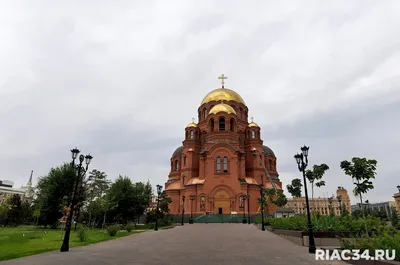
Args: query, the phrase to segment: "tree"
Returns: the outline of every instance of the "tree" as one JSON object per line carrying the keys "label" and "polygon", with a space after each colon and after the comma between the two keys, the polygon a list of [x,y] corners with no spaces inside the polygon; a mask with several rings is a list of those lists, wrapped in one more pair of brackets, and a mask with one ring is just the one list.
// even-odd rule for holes
{"label": "tree", "polygon": [[172,201],[172,199],[166,195],[165,191],[163,191],[160,197],[159,206],[159,212],[161,215],[163,217],[169,213],[169,205]]}
{"label": "tree", "polygon": [[7,203],[4,203],[0,204],[0,224],[5,224],[5,223],[7,219],[9,208]]}
{"label": "tree", "polygon": [[103,172],[96,170],[98,169],[93,169],[89,174],[87,181],[85,183],[88,195],[88,201],[87,208],[89,215],[88,222],[91,227],[93,223],[92,220],[93,207],[97,207],[97,211],[98,210],[99,202],[93,203],[93,200],[97,199],[102,198],[105,193],[109,188],[110,184],[110,180],[107,180],[107,175]]}
{"label": "tree", "polygon": [[400,228],[399,219],[398,214],[395,207],[392,207],[391,212],[391,222],[392,226],[396,228]]}
{"label": "tree", "polygon": [[298,197],[296,198],[301,197],[302,193],[302,189],[303,185],[301,179],[298,178],[291,180],[291,184],[289,184],[286,186],[288,191],[293,197],[293,198]]}
{"label": "tree", "polygon": [[144,213],[144,212],[148,207],[151,201],[152,193],[152,189],[150,183],[145,183],[139,182],[133,184],[129,178],[125,176],[126,177],[119,176],[115,182],[111,186],[107,194],[107,202],[109,206],[109,211],[110,215],[114,217],[114,221],[118,221],[124,223],[126,223],[134,220]]}
{"label": "tree", "polygon": [[[41,215],[38,221],[46,226],[49,225],[53,228],[56,228],[58,224],[58,220],[63,216],[63,205],[70,205],[72,198],[72,193],[74,188],[74,184],[77,178],[76,169],[72,167],[70,163],[64,163],[64,164],[55,168],[51,168],[48,174],[40,178],[37,185],[37,198],[35,201],[35,209],[39,210]],[[85,199],[85,192],[83,188],[78,189],[77,204]]]}
{"label": "tree", "polygon": [[7,200],[6,204],[8,207],[8,211],[6,220],[4,226],[6,226],[9,224],[16,226],[20,224],[22,220],[22,203],[20,195],[16,194],[14,194]]}
{"label": "tree", "polygon": [[312,170],[308,170],[305,172],[306,176],[309,181],[311,185],[312,194],[312,198],[313,200],[314,192],[314,185],[318,187],[325,186],[325,181],[322,180],[322,178],[326,171],[329,170],[329,166],[325,164],[320,164],[322,165],[314,165]]}
{"label": "tree", "polygon": [[341,209],[341,216],[348,216],[350,213],[348,209],[347,208],[346,204],[342,202]]}
{"label": "tree", "polygon": [[266,188],[268,189],[264,189],[264,195],[262,200],[259,199],[259,201],[260,205],[266,207],[268,204],[268,202],[275,205],[279,207],[281,207],[287,204],[287,199],[285,195],[284,195],[282,191],[275,191],[275,189],[271,188]]}
{"label": "tree", "polygon": [[[362,197],[362,195],[373,189],[374,187],[371,179],[375,179],[377,162],[376,160],[363,158],[353,157],[351,162],[346,160],[341,162],[340,166],[346,175],[350,176],[354,182],[355,187],[353,193],[355,196],[360,198],[361,206],[361,210],[363,214],[365,220],[365,215]],[[365,221],[365,226],[368,235],[367,225]]]}
{"label": "tree", "polygon": [[138,182],[133,184],[134,192],[134,219],[138,218],[145,213],[146,210],[149,206],[151,202],[152,194],[152,187],[150,183],[150,182],[145,183],[141,182]]}

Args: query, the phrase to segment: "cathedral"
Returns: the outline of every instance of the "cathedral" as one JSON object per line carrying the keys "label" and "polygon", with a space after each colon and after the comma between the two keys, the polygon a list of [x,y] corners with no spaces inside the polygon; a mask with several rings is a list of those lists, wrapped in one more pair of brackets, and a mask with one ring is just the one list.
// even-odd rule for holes
{"label": "cathedral", "polygon": [[[172,200],[170,207],[170,214],[192,213],[196,216],[209,213],[218,214],[256,214],[260,212],[260,185],[266,188],[274,188],[281,191],[282,187],[276,165],[277,159],[273,151],[267,146],[263,144],[260,127],[252,119],[249,123],[248,108],[244,100],[237,92],[224,87],[226,76],[220,75],[222,86],[208,93],[202,101],[198,109],[198,123],[193,122],[186,126],[182,145],[173,152],[170,162],[170,172],[165,187],[165,192]],[[276,206],[270,204],[263,210],[267,213],[274,213]]]}

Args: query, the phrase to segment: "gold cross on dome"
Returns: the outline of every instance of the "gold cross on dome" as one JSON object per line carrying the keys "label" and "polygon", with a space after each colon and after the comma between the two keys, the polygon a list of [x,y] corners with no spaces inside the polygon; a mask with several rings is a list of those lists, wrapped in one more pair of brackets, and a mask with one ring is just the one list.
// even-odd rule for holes
{"label": "gold cross on dome", "polygon": [[194,123],[195,119],[196,118],[192,118],[192,123]]}
{"label": "gold cross on dome", "polygon": [[251,121],[252,123],[254,118],[252,117],[251,117]]}
{"label": "gold cross on dome", "polygon": [[221,79],[222,88],[224,88],[225,81],[224,80],[228,78],[229,77],[227,77],[223,74],[222,74],[217,78],[220,79]]}

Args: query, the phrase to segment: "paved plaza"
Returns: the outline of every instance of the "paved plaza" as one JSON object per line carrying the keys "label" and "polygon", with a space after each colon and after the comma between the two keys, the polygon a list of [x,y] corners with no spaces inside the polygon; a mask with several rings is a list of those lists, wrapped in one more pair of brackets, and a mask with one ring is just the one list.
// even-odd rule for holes
{"label": "paved plaza", "polygon": [[262,232],[255,225],[237,224],[187,224],[171,229],[147,232],[97,244],[83,247],[73,248],[67,254],[56,251],[4,262],[0,262],[0,265],[101,265],[109,264],[116,265],[141,264],[148,265],[158,264],[165,265],[212,265],[216,264],[237,265],[241,264],[252,265],[272,264],[277,265],[285,265],[294,264],[298,265],[309,264],[347,264],[339,261],[315,261],[314,255],[308,254],[307,248],[295,244],[268,231]]}

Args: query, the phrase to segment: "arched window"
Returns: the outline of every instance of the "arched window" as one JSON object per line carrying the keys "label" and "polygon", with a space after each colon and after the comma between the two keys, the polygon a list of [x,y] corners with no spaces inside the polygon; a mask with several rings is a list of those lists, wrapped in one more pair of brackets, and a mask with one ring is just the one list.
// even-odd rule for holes
{"label": "arched window", "polygon": [[229,158],[225,157],[223,159],[223,172],[226,173],[228,172],[228,159]]}
{"label": "arched window", "polygon": [[186,156],[184,156],[184,160],[183,163],[184,161],[184,166],[186,166],[186,162],[187,160]]}
{"label": "arched window", "polygon": [[183,176],[182,181],[183,187],[186,183],[186,178],[187,177]]}
{"label": "arched window", "polygon": [[272,162],[270,158],[268,161],[268,170],[272,170]]}
{"label": "arched window", "polygon": [[207,112],[205,107],[203,111],[204,115],[204,119],[206,119],[207,115]]}
{"label": "arched window", "polygon": [[210,131],[213,132],[214,130],[214,119],[210,119],[210,125],[209,123],[210,129]]}
{"label": "arched window", "polygon": [[259,162],[261,166],[262,164],[262,155],[258,156],[260,157],[260,162]]}
{"label": "arched window", "polygon": [[251,132],[249,131],[248,131],[248,136],[249,140],[251,136]]}
{"label": "arched window", "polygon": [[200,201],[200,210],[204,211],[206,206],[206,198],[205,196],[201,196]]}
{"label": "arched window", "polygon": [[219,157],[217,157],[216,162],[216,171],[217,173],[221,173],[221,158]]}
{"label": "arched window", "polygon": [[244,200],[245,202],[244,197],[243,195],[239,197],[239,208],[244,208]]}
{"label": "arched window", "polygon": [[177,159],[175,162],[175,170],[178,171],[179,171],[179,163]]}
{"label": "arched window", "polygon": [[251,138],[253,138],[254,140],[255,136],[255,130],[252,130],[251,133]]}
{"label": "arched window", "polygon": [[219,120],[219,131],[225,131],[225,118],[221,117]]}
{"label": "arched window", "polygon": [[240,108],[239,111],[240,118],[242,118],[243,112],[242,108]]}
{"label": "arched window", "polygon": [[186,130],[185,135],[185,139],[188,139],[188,132]]}
{"label": "arched window", "polygon": [[190,139],[193,140],[194,138],[194,132],[192,129],[190,132]]}
{"label": "arched window", "polygon": [[235,120],[232,118],[230,121],[230,131],[233,132],[234,132],[235,126]]}

